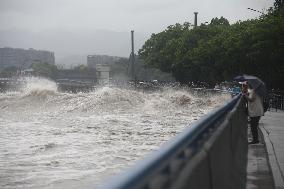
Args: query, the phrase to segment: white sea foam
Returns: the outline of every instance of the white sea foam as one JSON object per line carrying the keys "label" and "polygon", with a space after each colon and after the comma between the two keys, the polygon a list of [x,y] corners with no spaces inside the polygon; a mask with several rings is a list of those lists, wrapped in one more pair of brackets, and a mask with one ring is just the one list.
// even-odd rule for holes
{"label": "white sea foam", "polygon": [[44,96],[56,93],[57,91],[57,87],[56,83],[50,80],[45,78],[31,77],[24,77],[26,78],[22,78],[22,79],[26,84],[21,87],[21,92],[22,90],[25,95],[27,95]]}
{"label": "white sea foam", "polygon": [[97,183],[107,176],[117,173],[133,164],[147,154],[159,148],[161,144],[178,134],[192,122],[221,104],[229,98],[227,95],[196,95],[188,90],[174,89],[169,88],[156,92],[144,93],[140,91],[110,87],[102,87],[93,92],[72,94],[57,92],[56,84],[48,80],[42,80],[30,79],[21,92],[13,93],[1,93],[0,98],[0,177],[0,188],[55,188],[78,187],[83,188]]}

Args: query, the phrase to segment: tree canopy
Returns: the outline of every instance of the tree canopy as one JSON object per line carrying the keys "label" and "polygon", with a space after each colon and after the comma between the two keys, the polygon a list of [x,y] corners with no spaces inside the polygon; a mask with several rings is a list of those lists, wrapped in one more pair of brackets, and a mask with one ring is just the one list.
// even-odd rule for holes
{"label": "tree canopy", "polygon": [[203,81],[213,84],[226,80],[232,80],[236,75],[245,74],[256,75],[265,81],[270,88],[283,88],[284,74],[284,15],[283,0],[276,0],[273,8],[258,18],[245,21],[239,21],[231,25],[226,18],[213,18],[209,24],[203,24],[193,29],[189,23],[170,25],[163,31],[150,37],[139,51],[140,56],[146,65],[161,69],[163,71],[172,73],[176,80],[185,83],[192,81]]}
{"label": "tree canopy", "polygon": [[50,78],[54,78],[55,74],[55,73],[57,69],[56,65],[51,64],[47,63],[35,63],[32,65],[32,69],[33,69],[35,74],[39,76],[49,77]]}

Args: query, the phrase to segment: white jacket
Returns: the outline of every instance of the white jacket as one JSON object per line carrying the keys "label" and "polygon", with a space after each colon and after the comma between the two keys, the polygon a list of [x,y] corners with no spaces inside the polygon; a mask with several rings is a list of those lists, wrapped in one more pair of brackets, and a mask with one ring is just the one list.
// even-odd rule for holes
{"label": "white jacket", "polygon": [[262,98],[257,94],[256,93],[254,90],[249,89],[248,92],[249,94],[247,98],[248,100],[248,113],[250,117],[254,117],[263,116],[264,113],[263,106]]}

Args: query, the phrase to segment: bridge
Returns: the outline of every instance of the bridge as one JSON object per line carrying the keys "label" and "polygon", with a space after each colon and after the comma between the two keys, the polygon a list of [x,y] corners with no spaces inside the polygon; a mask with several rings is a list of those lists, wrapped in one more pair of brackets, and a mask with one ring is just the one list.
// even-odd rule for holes
{"label": "bridge", "polygon": [[284,130],[284,115],[283,108],[278,109],[283,106],[283,101],[277,101],[282,104],[271,103],[271,108],[262,119],[260,125],[260,130],[262,133],[261,144],[248,146],[248,120],[245,111],[245,99],[239,94],[223,106],[207,115],[189,127],[177,136],[165,144],[158,150],[139,162],[121,175],[115,176],[108,181],[99,186],[102,189],[183,189],[188,188],[199,189],[222,189],[235,188],[239,189],[262,188],[284,188],[284,179],[283,175],[284,167],[284,142],[283,138]]}
{"label": "bridge", "polygon": [[[90,91],[94,89],[95,83],[90,81],[73,80],[69,79],[58,79],[53,82],[57,82],[56,83],[59,91],[78,92],[81,91],[81,92],[85,92]],[[0,78],[0,92],[3,92],[9,90],[18,90],[28,82],[23,78],[19,78],[15,77],[16,78]]]}
{"label": "bridge", "polygon": [[95,83],[93,82],[89,82],[77,80],[63,79],[59,79],[55,81],[57,82],[56,83],[59,91],[77,92],[85,92],[93,90],[95,86]]}

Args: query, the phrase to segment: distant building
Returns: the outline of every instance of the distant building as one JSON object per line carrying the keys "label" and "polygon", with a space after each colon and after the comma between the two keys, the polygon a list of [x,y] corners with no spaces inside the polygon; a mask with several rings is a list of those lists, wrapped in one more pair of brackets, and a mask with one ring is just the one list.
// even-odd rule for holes
{"label": "distant building", "polygon": [[109,83],[110,67],[109,65],[105,64],[97,64],[96,66],[96,70],[97,82],[100,84],[107,84]]}
{"label": "distant building", "polygon": [[38,50],[32,49],[25,50],[25,49],[14,48],[10,48],[4,47],[6,48],[0,48],[0,69],[6,68],[9,67],[15,67],[20,69],[21,70],[27,69],[31,67],[33,63],[44,63],[55,64],[55,60],[54,53],[49,51]]}
{"label": "distant building", "polygon": [[96,68],[96,65],[104,65],[102,64],[110,65],[121,59],[121,57],[112,56],[104,55],[88,55],[87,58],[87,63],[88,67],[95,68]]}

